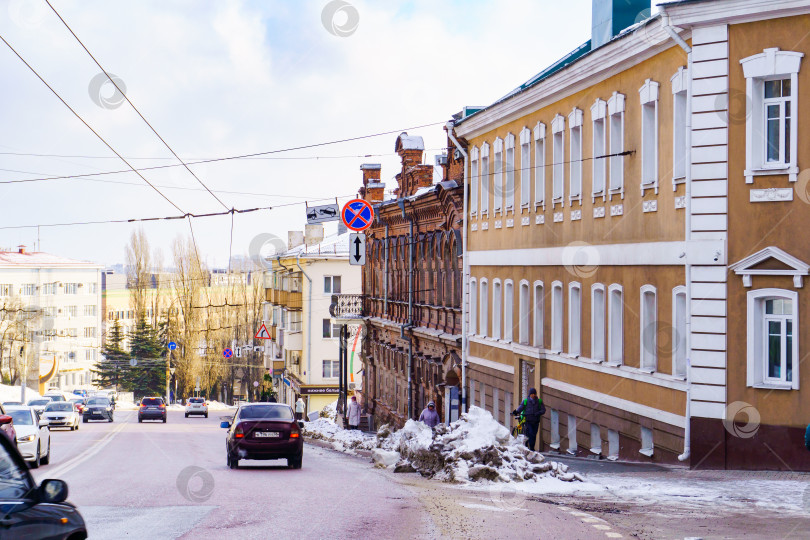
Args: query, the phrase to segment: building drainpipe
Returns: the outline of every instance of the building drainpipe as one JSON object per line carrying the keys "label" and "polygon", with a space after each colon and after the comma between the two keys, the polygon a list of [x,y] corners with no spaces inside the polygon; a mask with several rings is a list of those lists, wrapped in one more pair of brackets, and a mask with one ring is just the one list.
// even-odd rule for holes
{"label": "building drainpipe", "polygon": [[[685,191],[685,242],[688,252],[688,246],[691,240],[691,202],[692,174],[691,168],[692,122],[692,82],[693,66],[692,49],[671,26],[668,13],[662,12],[662,27],[670,36],[687,54],[687,89],[685,158],[686,164]],[[691,431],[691,312],[692,287],[691,268],[688,253],[685,253],[686,261],[685,267],[686,279],[686,304],[687,308],[686,331],[686,401],[684,437],[684,452],[677,457],[679,461],[688,461],[690,457]]]}
{"label": "building drainpipe", "polygon": [[406,330],[410,331],[413,327],[413,316],[412,312],[413,304],[413,284],[414,226],[413,218],[408,215],[405,210],[404,199],[399,199],[398,204],[401,210],[403,218],[409,222],[409,236],[408,240],[409,252],[408,298],[408,320],[407,324],[401,326],[401,338],[408,340],[408,418],[413,418],[413,388],[412,384],[413,356],[413,343],[412,336],[405,333]]}
{"label": "building drainpipe", "polygon": [[300,252],[299,252],[296,259],[296,264],[299,269],[307,280],[309,284],[307,306],[308,304],[307,315],[307,357],[306,361],[307,363],[306,380],[307,384],[310,384],[311,374],[311,342],[312,334],[311,330],[312,312],[312,280],[300,265]]}
{"label": "building drainpipe", "polygon": [[462,246],[462,358],[461,401],[460,412],[466,412],[467,405],[466,384],[466,369],[469,350],[468,330],[469,304],[468,294],[469,286],[469,274],[467,242],[468,198],[468,173],[469,161],[467,152],[453,135],[454,124],[451,120],[445,126],[448,136],[459,151],[464,157],[464,168],[463,203]]}

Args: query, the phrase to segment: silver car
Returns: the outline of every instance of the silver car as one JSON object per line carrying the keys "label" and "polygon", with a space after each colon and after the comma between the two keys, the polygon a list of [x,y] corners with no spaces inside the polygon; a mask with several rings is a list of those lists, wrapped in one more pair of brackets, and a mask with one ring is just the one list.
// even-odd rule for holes
{"label": "silver car", "polygon": [[16,433],[17,448],[25,460],[29,462],[30,468],[37,468],[41,464],[48,464],[50,460],[50,432],[47,420],[41,419],[32,408],[21,406],[10,406],[5,409],[7,414],[12,417]]}
{"label": "silver car", "polygon": [[74,404],[70,402],[51,402],[46,406],[44,411],[41,416],[42,420],[47,420],[50,428],[63,427],[70,428],[70,430],[78,430],[80,421],[78,412]]}
{"label": "silver car", "polygon": [[191,415],[203,415],[206,419],[208,416],[208,404],[204,397],[192,397],[187,399],[187,403],[185,409],[185,417],[187,418]]}
{"label": "silver car", "polygon": [[37,414],[41,415],[45,409],[48,404],[52,403],[52,400],[48,398],[39,398],[33,399],[28,401],[27,406],[32,408]]}

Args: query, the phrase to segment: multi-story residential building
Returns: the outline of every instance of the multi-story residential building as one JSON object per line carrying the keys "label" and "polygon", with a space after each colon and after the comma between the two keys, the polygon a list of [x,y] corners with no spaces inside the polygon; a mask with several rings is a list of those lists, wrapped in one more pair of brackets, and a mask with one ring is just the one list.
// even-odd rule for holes
{"label": "multi-story residential building", "polygon": [[[91,383],[91,370],[99,355],[101,331],[101,311],[100,266],[90,262],[79,261],[40,252],[27,252],[23,245],[15,252],[0,252],[0,304],[5,314],[12,310],[24,310],[30,314],[30,325],[25,326],[22,342],[13,341],[9,334],[5,332],[1,350],[3,366],[10,366],[11,354],[18,355],[21,346],[28,366],[28,387],[40,389],[39,376],[55,371],[48,383],[68,391],[80,387],[88,387]],[[9,320],[4,316],[4,326]]]}
{"label": "multi-story residential building", "polygon": [[380,180],[380,165],[370,164],[362,165],[363,179],[360,196],[374,205],[376,219],[367,232],[367,260],[363,270],[364,316],[366,337],[363,350],[367,369],[363,390],[364,407],[375,418],[375,424],[390,423],[401,426],[409,418],[416,418],[429,401],[435,401],[440,416],[446,420],[455,420],[459,412],[461,363],[461,234],[463,161],[451,154],[437,157],[444,178],[434,185],[434,165],[423,164],[424,144],[422,138],[403,133],[396,138],[395,150],[401,158],[401,169],[396,175],[395,197],[384,200],[384,185]]}
{"label": "multi-story residential building", "polygon": [[810,141],[810,125],[799,118],[810,104],[810,70],[805,65],[810,43],[804,38],[810,25],[810,1],[688,0],[663,3],[653,18],[634,17],[650,7],[650,1],[597,1],[591,40],[493,104],[458,115],[454,132],[470,146],[468,219],[469,277],[469,401],[503,417],[531,385],[539,388],[549,410],[542,429],[545,447],[572,454],[660,462],[686,461],[691,467],[809,469],[800,437],[810,418],[810,370],[799,370],[810,336],[798,317],[810,300],[802,284],[810,266],[810,244],[799,232],[809,225],[806,162]]}
{"label": "multi-story residential building", "polygon": [[[307,235],[296,231],[290,232],[287,249],[268,262],[273,266],[265,272],[266,301],[265,323],[271,336],[271,355],[273,371],[280,396],[279,401],[292,404],[300,397],[304,398],[308,412],[317,411],[338,398],[339,328],[333,323],[329,310],[333,294],[359,294],[361,290],[361,268],[349,264],[349,233],[331,235],[324,238],[322,225],[307,226]],[[359,389],[363,378],[361,361],[358,354],[350,367],[349,382],[350,388]]]}

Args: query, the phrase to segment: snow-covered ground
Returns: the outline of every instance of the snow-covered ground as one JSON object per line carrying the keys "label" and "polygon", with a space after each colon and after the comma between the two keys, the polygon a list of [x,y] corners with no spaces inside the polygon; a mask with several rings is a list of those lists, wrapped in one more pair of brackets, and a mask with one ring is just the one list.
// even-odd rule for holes
{"label": "snow-covered ground", "polygon": [[[21,386],[16,386],[4,385],[0,384],[0,403],[5,402],[12,401],[16,402],[20,401],[21,395]],[[30,388],[26,388],[26,402],[35,399],[41,398],[41,395],[36,391]]]}

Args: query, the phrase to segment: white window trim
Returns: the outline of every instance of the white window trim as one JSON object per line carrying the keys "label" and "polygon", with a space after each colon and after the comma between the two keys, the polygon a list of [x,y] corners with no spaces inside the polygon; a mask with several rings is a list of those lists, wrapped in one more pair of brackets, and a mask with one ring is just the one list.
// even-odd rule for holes
{"label": "white window trim", "polygon": [[683,158],[684,164],[684,176],[675,176],[674,172],[675,168],[675,160],[678,156],[677,146],[678,134],[678,126],[676,120],[676,104],[678,95],[683,94],[685,99],[683,115],[684,117],[684,132],[683,137],[686,138],[686,126],[689,122],[688,116],[689,110],[688,97],[688,69],[681,66],[678,70],[671,78],[673,101],[673,149],[672,153],[673,159],[673,191],[677,191],[677,184],[684,184],[686,180],[685,172],[687,167],[686,158],[687,151],[686,146],[686,141],[684,140]]}
{"label": "white window trim", "polygon": [[479,333],[478,335],[482,337],[486,337],[488,332],[489,320],[488,321],[489,303],[488,295],[489,293],[488,280],[485,278],[481,278],[479,284]]}
{"label": "white window trim", "polygon": [[[797,161],[798,155],[798,131],[799,127],[798,106],[798,74],[803,53],[787,51],[781,51],[777,48],[769,48],[760,53],[740,60],[746,80],[747,109],[746,113],[746,169],[744,173],[747,183],[753,183],[754,175],[787,174],[790,182],[797,182],[799,170]],[[764,125],[764,112],[761,106],[763,87],[763,81],[790,77],[791,81],[791,110],[792,124],[790,145],[791,157],[790,162],[769,166],[765,161],[763,141],[765,136]]]}
{"label": "white window trim", "polygon": [[470,308],[469,313],[470,315],[468,332],[471,336],[476,334],[478,317],[478,283],[476,278],[471,278],[469,288]]}
{"label": "white window trim", "polygon": [[[624,95],[614,91],[611,97],[608,101],[608,150],[610,154],[623,152],[625,140],[624,133],[625,121],[624,117],[625,107],[625,97]],[[611,200],[614,195],[620,195],[621,199],[624,199],[624,156],[616,156],[610,158],[606,187]],[[620,123],[620,132],[621,148],[613,148],[612,119],[613,116],[618,116]],[[617,160],[620,171],[620,186],[616,188],[611,188],[613,176],[612,167],[613,160]]]}
{"label": "white window trim", "polygon": [[520,206],[521,210],[529,208],[531,196],[531,185],[532,179],[531,168],[532,134],[528,127],[524,127],[520,134],[520,183],[521,189]]}
{"label": "white window trim", "polygon": [[[552,121],[552,210],[559,203],[561,207],[564,207],[565,191],[565,137],[564,133],[565,127],[565,118],[561,115],[557,114]],[[556,147],[559,141],[560,147],[559,154],[561,160],[558,164],[557,159],[558,152]],[[555,189],[559,180],[559,190],[560,196],[555,195]],[[556,176],[559,169],[559,178]]]}
{"label": "white window trim", "polygon": [[[580,282],[570,282],[568,289],[568,348],[568,356],[575,358],[579,358],[582,353],[582,288]],[[579,320],[575,320],[574,299],[574,291],[578,291],[578,301],[579,305],[576,311],[579,316]],[[576,348],[572,345],[576,343]]]}
{"label": "white window trim", "polygon": [[[597,197],[602,197],[603,203],[606,199],[606,195],[608,182],[608,173],[607,166],[609,158],[598,159],[597,150],[596,127],[596,123],[601,121],[603,126],[602,135],[602,148],[601,155],[605,155],[608,148],[607,133],[608,135],[607,114],[607,102],[597,97],[595,104],[591,106],[593,142],[592,147],[592,202],[595,202]],[[603,185],[601,190],[596,190],[595,181],[598,168],[601,168]]]}
{"label": "white window trim", "polygon": [[[542,350],[544,343],[544,282],[539,280],[534,282],[532,287],[533,311],[533,340],[534,346]],[[539,303],[538,301],[538,288],[540,293]]]}
{"label": "white window trim", "polygon": [[492,282],[492,295],[493,299],[492,312],[492,325],[491,338],[498,340],[502,339],[503,293],[503,289],[501,279],[494,279]]}
{"label": "white window trim", "polygon": [[[551,302],[552,306],[551,311],[551,337],[550,350],[557,353],[562,353],[563,343],[564,311],[563,284],[559,281],[553,281],[551,289]],[[559,309],[559,318],[557,315],[555,308]],[[559,290],[559,296],[555,293]]]}
{"label": "white window trim", "polygon": [[[607,298],[606,287],[600,283],[596,283],[591,286],[591,359],[599,363],[604,362],[607,358],[606,350],[607,342]],[[600,354],[597,354],[595,337],[597,333],[597,324],[595,305],[596,307],[595,297],[597,291],[601,292],[603,301],[602,311],[601,315],[602,319],[602,332],[603,349]]]}
{"label": "white window trim", "polygon": [[[513,133],[508,133],[505,139],[504,148],[504,164],[503,168],[504,178],[504,214],[510,212],[514,215],[515,183],[515,137]],[[509,152],[511,149],[511,165],[509,161]]]}
{"label": "white window trim", "polygon": [[[529,303],[531,299],[531,292],[528,280],[523,279],[519,283],[518,291],[519,307],[518,343],[525,345],[530,344],[529,337],[529,320]],[[523,293],[525,287],[526,294]]]}
{"label": "white window trim", "polygon": [[545,146],[546,128],[545,124],[539,122],[534,129],[535,152],[534,185],[535,192],[534,201],[535,209],[540,206],[545,211],[545,171],[546,167],[545,158],[546,147]]}
{"label": "white window trim", "polygon": [[[639,366],[642,371],[652,373],[656,372],[658,364],[657,341],[658,318],[657,315],[657,289],[652,285],[646,284],[640,288],[640,308],[639,313],[640,327],[639,329],[640,333]],[[645,320],[645,296],[652,294],[653,300],[653,312],[650,320]],[[650,339],[649,350],[645,345],[645,328],[654,323],[655,328]],[[650,357],[652,358],[652,367],[644,360]]]}
{"label": "white window trim", "polygon": [[[481,151],[480,156],[481,160],[479,165],[480,169],[481,184],[479,193],[480,205],[480,216],[483,217],[488,216],[489,209],[492,177],[490,173],[490,160],[489,162],[490,147],[488,143],[484,142],[481,147]],[[484,163],[486,163],[486,167],[484,167]]]}
{"label": "white window trim", "polygon": [[493,163],[494,167],[492,176],[493,178],[492,188],[493,202],[493,209],[495,216],[502,213],[504,202],[504,149],[503,140],[499,137],[495,139],[493,147]]}
{"label": "white window trim", "polygon": [[[623,341],[624,333],[624,308],[623,310],[624,301],[623,286],[616,284],[611,284],[608,288],[608,292],[606,302],[607,316],[607,332],[608,336],[607,343],[607,365],[619,366],[623,365],[624,353]],[[620,359],[615,358],[614,349],[614,340],[615,340],[613,328],[615,322],[613,317],[612,300],[614,292],[618,292],[621,300],[620,319],[618,322],[618,338],[621,342],[618,347],[621,353]]]}
{"label": "white window trim", "polygon": [[[502,335],[504,341],[511,342],[513,341],[514,327],[514,282],[510,279],[505,279],[503,286],[503,328]],[[510,290],[512,294],[508,294]]]}
{"label": "white window trim", "polygon": [[682,342],[684,350],[684,368],[683,373],[676,373],[676,360],[678,352],[679,339],[672,339],[671,371],[673,377],[685,379],[688,370],[689,354],[686,348],[687,341],[686,336],[686,332],[689,327],[689,315],[687,289],[682,285],[672,288],[672,320],[673,336],[680,336],[680,331],[678,328],[677,305],[677,300],[678,296],[683,295],[685,299],[684,313],[685,317],[685,322],[683,331]]}
{"label": "white window trim", "polygon": [[[800,337],[798,292],[775,288],[766,288],[748,291],[747,298],[747,387],[783,390],[799,390],[799,341]],[[756,314],[763,304],[764,298],[777,297],[791,300],[793,307],[792,324],[793,322],[792,367],[792,381],[788,383],[765,382],[765,358],[760,347],[761,343],[756,334],[762,330],[761,317]]]}
{"label": "white window trim", "polygon": [[[659,113],[658,106],[660,84],[650,79],[646,79],[645,83],[639,90],[641,109],[641,139],[642,143],[641,156],[641,194],[643,195],[647,189],[653,189],[656,195],[658,194],[659,182]],[[654,121],[653,132],[651,136],[645,132],[643,115],[644,116],[644,107],[652,107],[654,111]],[[653,174],[652,178],[645,178],[645,159],[651,158],[653,162]],[[653,154],[651,156],[647,155],[649,151]]]}
{"label": "white window trim", "polygon": [[479,150],[477,146],[473,146],[470,154],[471,158],[470,201],[470,217],[476,217],[479,204],[480,178],[480,171],[479,167],[480,163],[479,158]]}
{"label": "white window trim", "polygon": [[[569,205],[573,206],[573,201],[579,201],[581,206],[583,187],[583,163],[582,159],[583,155],[583,137],[582,135],[583,111],[575,107],[568,117],[569,125]],[[579,156],[573,156],[575,138],[578,138]],[[578,181],[578,194],[574,195],[575,180]],[[574,174],[578,169],[578,175]]]}

